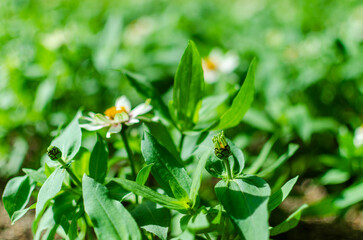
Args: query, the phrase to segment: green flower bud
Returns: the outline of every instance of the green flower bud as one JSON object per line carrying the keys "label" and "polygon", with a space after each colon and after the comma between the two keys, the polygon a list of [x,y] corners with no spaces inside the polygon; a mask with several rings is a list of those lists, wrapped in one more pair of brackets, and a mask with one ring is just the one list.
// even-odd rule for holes
{"label": "green flower bud", "polygon": [[48,155],[51,160],[55,161],[60,158],[62,157],[62,153],[60,149],[58,147],[54,146],[49,146],[47,149],[47,151]]}
{"label": "green flower bud", "polygon": [[225,159],[229,157],[232,153],[231,154],[230,148],[228,144],[224,135],[224,133],[223,131],[218,134],[219,135],[214,136],[212,140],[214,144],[214,151],[216,156],[220,159]]}

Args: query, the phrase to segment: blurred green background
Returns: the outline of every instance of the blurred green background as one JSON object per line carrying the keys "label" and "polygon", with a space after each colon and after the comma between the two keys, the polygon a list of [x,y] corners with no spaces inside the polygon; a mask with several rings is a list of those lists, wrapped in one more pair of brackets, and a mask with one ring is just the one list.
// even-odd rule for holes
{"label": "blurred green background", "polygon": [[207,58],[212,49],[219,49],[224,53],[233,52],[238,56],[239,64],[234,72],[219,75],[218,82],[207,84],[205,96],[219,96],[209,101],[219,106],[217,112],[222,113],[228,106],[225,100],[234,94],[242,83],[252,58],[257,57],[256,92],[254,104],[239,126],[225,133],[242,149],[251,163],[266,141],[274,134],[279,137],[271,158],[285,151],[288,143],[294,142],[300,144],[300,149],[294,157],[267,180],[281,182],[294,175],[300,175],[300,186],[296,191],[297,198],[304,199],[311,186],[318,188],[322,196],[305,201],[312,205],[307,211],[307,215],[322,217],[326,215],[346,219],[353,205],[357,228],[363,229],[362,211],[363,189],[363,153],[362,146],[353,143],[355,131],[363,122],[363,2],[358,0],[333,1],[323,0],[277,0],[273,1],[261,0],[248,1],[196,0],[157,1],[145,0],[111,1],[88,0],[82,1],[60,0],[2,0],[0,5],[0,175],[3,182],[20,173],[22,167],[38,168],[40,164],[40,159],[58,128],[72,119],[78,110],[101,112],[110,107],[119,95],[127,95],[134,105],[144,100],[117,70],[124,69],[141,74],[156,88],[166,101],[170,98],[174,75],[179,61],[189,39],[195,42],[202,57]]}

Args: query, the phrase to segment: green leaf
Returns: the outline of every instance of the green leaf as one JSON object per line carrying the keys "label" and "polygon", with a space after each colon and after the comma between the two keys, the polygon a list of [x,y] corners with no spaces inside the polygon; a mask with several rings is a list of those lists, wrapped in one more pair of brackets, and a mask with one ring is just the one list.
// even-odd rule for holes
{"label": "green leaf", "polygon": [[287,182],[276,192],[272,194],[269,200],[268,206],[268,210],[271,212],[273,210],[283,202],[289,194],[293,187],[297,181],[298,180],[298,176],[294,177],[296,178],[291,179]]}
{"label": "green leaf", "polygon": [[344,208],[348,207],[363,200],[363,182],[359,182],[361,183],[356,184],[345,189],[342,192],[334,201],[334,205],[341,209]]}
{"label": "green leaf", "polygon": [[90,177],[101,183],[103,183],[107,174],[108,149],[107,144],[102,138],[100,134],[98,132],[97,134],[97,140],[91,153],[89,164],[89,171]]}
{"label": "green leaf", "polygon": [[144,201],[133,209],[131,213],[140,227],[141,228],[156,235],[161,239],[167,239],[169,224],[170,226],[170,211],[167,209],[157,205],[153,202],[149,201]]}
{"label": "green leaf", "polygon": [[169,181],[170,187],[176,199],[183,201],[189,202],[189,199],[188,194],[179,184],[174,181]]}
{"label": "green leaf", "polygon": [[129,191],[133,192],[137,195],[138,195],[142,196],[146,198],[167,208],[185,212],[189,207],[186,202],[177,200],[177,199],[166,196],[156,192],[151,189],[147,187],[132,181],[124,179],[118,179],[113,179],[112,180],[120,185],[125,189]]}
{"label": "green leaf", "polygon": [[299,146],[299,145],[292,143],[291,142],[288,146],[288,151],[280,157],[271,165],[267,168],[259,173],[258,176],[263,177],[264,177],[271,173],[276,169],[279,167],[287,160],[298,150]]}
{"label": "green leaf", "polygon": [[44,184],[45,180],[46,182],[47,177],[43,169],[33,170],[34,169],[24,168],[21,170],[28,175],[32,180],[41,184]]}
{"label": "green leaf", "polygon": [[130,214],[119,201],[109,198],[107,188],[93,179],[85,175],[83,176],[82,187],[85,211],[89,216],[93,224],[98,239],[141,239],[141,234],[135,221]]}
{"label": "green leaf", "polygon": [[40,189],[39,192],[37,200],[36,209],[36,218],[40,215],[44,208],[47,202],[55,196],[56,196],[61,189],[65,175],[65,170],[59,167],[54,170],[54,171],[48,178]]}
{"label": "green leaf", "polygon": [[146,182],[149,176],[151,169],[151,168],[153,165],[154,164],[151,164],[147,165],[140,170],[137,175],[136,180],[136,181],[138,184],[145,185]]}
{"label": "green leaf", "polygon": [[346,182],[348,179],[349,181],[350,176],[349,172],[341,169],[328,169],[324,174],[319,180],[320,184],[324,185],[339,184]]}
{"label": "green leaf", "polygon": [[40,83],[37,89],[35,97],[33,104],[33,110],[37,112],[42,112],[46,106],[51,100],[54,94],[56,87],[57,80],[54,78],[48,78]]}
{"label": "green leaf", "polygon": [[296,227],[300,220],[301,214],[304,209],[308,207],[308,206],[309,205],[305,204],[298,209],[288,217],[288,218],[278,225],[270,229],[270,235],[273,236],[289,231],[291,229]]}
{"label": "green leaf", "polygon": [[35,209],[36,205],[36,203],[35,203],[30,206],[30,207],[15,211],[11,217],[11,222],[14,223],[21,218],[31,209]]}
{"label": "green leaf", "polygon": [[145,160],[147,164],[154,164],[151,169],[152,174],[157,181],[159,183],[169,196],[174,196],[170,187],[169,181],[172,181],[177,184],[184,189],[187,193],[190,192],[191,180],[183,166],[179,163],[167,149],[158,143],[158,142],[151,134],[146,131],[145,130],[141,144],[141,150]]}
{"label": "green leaf", "polygon": [[30,180],[28,176],[22,176],[20,177],[16,177],[8,181],[5,188],[2,196],[2,200],[5,208],[9,216],[12,220],[13,223],[13,217],[14,213],[18,211],[23,210],[29,201],[31,194],[35,187],[34,181]]}
{"label": "green leaf", "polygon": [[192,202],[192,208],[194,208],[196,206],[198,194],[202,179],[202,175],[207,159],[209,158],[210,152],[205,152],[199,160],[197,167],[194,172],[193,178],[192,181],[190,193],[189,195]]}
{"label": "green leaf", "polygon": [[1,176],[10,176],[14,175],[18,173],[22,165],[26,155],[28,151],[28,143],[24,138],[20,137],[16,137],[12,149],[9,159],[5,165],[5,166],[1,167],[0,177]]}
{"label": "green leaf", "polygon": [[231,128],[238,125],[241,121],[244,116],[251,105],[253,101],[254,97],[254,83],[255,77],[256,61],[254,58],[251,63],[245,80],[242,86],[237,95],[234,99],[230,108],[221,116],[220,121],[218,125],[215,129],[224,129]]}
{"label": "green leaf", "polygon": [[256,240],[254,239],[262,240],[269,239],[268,216],[267,204],[270,193],[270,189],[267,183],[261,178],[250,175],[245,175],[242,179],[222,180],[214,187],[219,200],[232,220],[235,224],[242,238],[248,240]]}
{"label": "green leaf", "polygon": [[176,159],[180,162],[181,161],[179,155],[179,153],[170,134],[168,129],[160,122],[145,122],[145,124],[147,128],[149,133],[153,135],[157,140],[158,138],[159,143],[167,149],[174,157]]}
{"label": "green leaf", "polygon": [[257,158],[253,163],[246,171],[246,173],[254,175],[261,167],[263,165],[267,158],[273,146],[278,138],[278,135],[276,134],[273,136],[266,142]]}
{"label": "green leaf", "polygon": [[173,91],[173,98],[171,110],[171,114],[178,126],[180,130],[184,131],[192,129],[198,119],[198,112],[201,107],[204,87],[204,78],[200,55],[193,41],[190,41],[181,59],[176,72]]}
{"label": "green leaf", "polygon": [[190,232],[197,233],[202,232],[209,229],[211,226],[211,224],[208,219],[207,215],[207,211],[203,208],[201,208],[198,212],[191,217],[188,223],[187,227]]}
{"label": "green leaf", "polygon": [[72,121],[61,134],[61,135],[52,141],[50,145],[58,147],[62,151],[62,155],[63,159],[70,160],[75,156],[80,148],[81,144],[82,133],[78,123],[78,118],[82,115],[80,114],[82,113],[78,112]]}

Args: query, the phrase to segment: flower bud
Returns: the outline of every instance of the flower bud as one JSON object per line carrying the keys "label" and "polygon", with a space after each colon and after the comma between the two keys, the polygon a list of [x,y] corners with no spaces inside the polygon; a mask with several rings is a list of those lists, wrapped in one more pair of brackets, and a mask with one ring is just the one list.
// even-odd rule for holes
{"label": "flower bud", "polygon": [[212,140],[214,144],[214,151],[216,156],[220,159],[225,159],[229,157],[232,153],[231,154],[230,148],[228,144],[224,135],[224,133],[223,131],[218,134],[219,135],[214,136]]}
{"label": "flower bud", "polygon": [[50,159],[54,161],[62,157],[62,153],[60,149],[58,147],[54,146],[50,146],[47,148],[47,152]]}

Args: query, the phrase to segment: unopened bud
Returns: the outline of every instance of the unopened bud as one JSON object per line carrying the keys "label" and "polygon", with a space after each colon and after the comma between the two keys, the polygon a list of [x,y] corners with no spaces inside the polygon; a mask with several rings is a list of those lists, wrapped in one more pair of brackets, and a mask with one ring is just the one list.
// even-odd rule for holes
{"label": "unopened bud", "polygon": [[54,146],[50,146],[47,148],[47,152],[50,159],[54,161],[62,157],[62,153],[60,149],[58,147]]}
{"label": "unopened bud", "polygon": [[221,159],[225,159],[229,157],[232,153],[231,154],[230,148],[224,135],[224,133],[223,131],[218,134],[219,135],[214,136],[212,140],[214,144],[214,151],[216,156]]}

